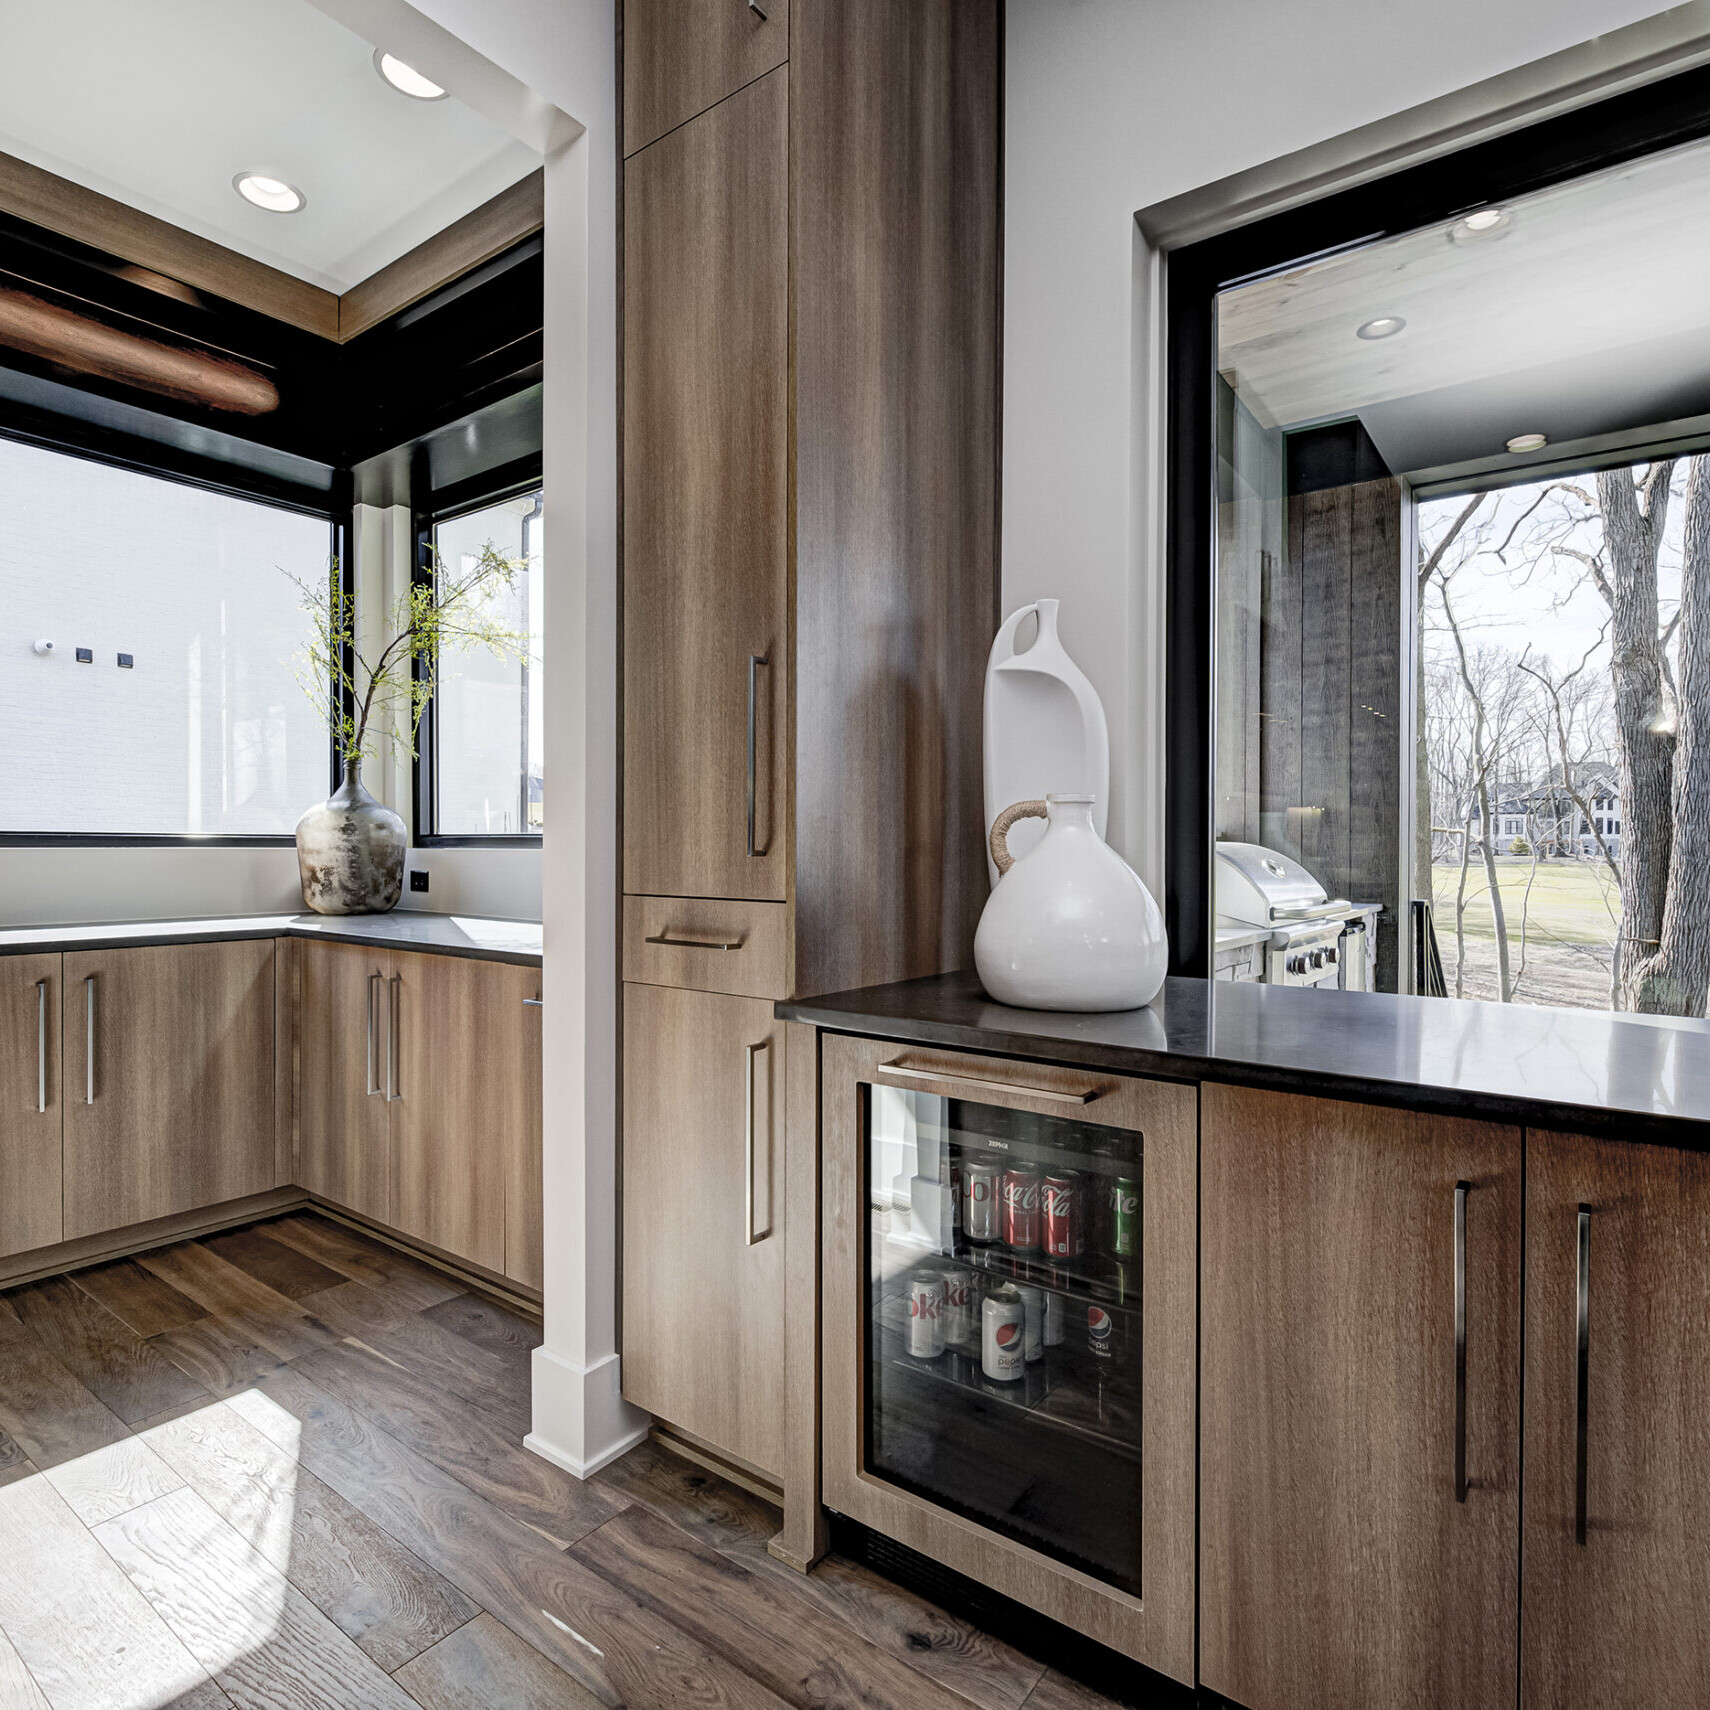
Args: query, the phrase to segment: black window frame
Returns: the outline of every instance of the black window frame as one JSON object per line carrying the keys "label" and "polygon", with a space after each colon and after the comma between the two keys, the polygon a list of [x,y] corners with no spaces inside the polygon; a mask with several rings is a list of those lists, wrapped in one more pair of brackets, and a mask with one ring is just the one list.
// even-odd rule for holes
{"label": "black window frame", "polygon": [[[420,585],[430,584],[433,573],[433,539],[437,525],[531,492],[543,492],[543,458],[534,453],[493,471],[429,494],[425,505],[413,511],[412,583]],[[441,833],[438,828],[438,696],[428,697],[417,731],[412,771],[413,846],[420,848],[541,849],[543,833],[487,834]],[[423,666],[418,659],[411,668],[415,682],[423,681]]]}
{"label": "black window frame", "polygon": [[[354,569],[350,547],[352,527],[351,486],[348,471],[331,470],[328,493],[101,426],[7,402],[0,405],[0,438],[138,474],[322,519],[329,524],[329,551],[338,563],[345,600],[354,599]],[[32,832],[0,829],[0,848],[107,847],[291,848],[295,841],[293,833],[255,834]],[[341,767],[333,721],[352,710],[348,692],[329,680],[327,745],[329,792],[340,783]]]}
{"label": "black window frame", "polygon": [[1167,365],[1165,379],[1165,703],[1167,758],[1164,795],[1165,907],[1171,974],[1208,979],[1211,970],[1214,797],[1216,441],[1215,300],[1221,289],[1400,234],[1710,136],[1710,68],[1697,68],[1593,103],[1178,249],[1165,256]]}

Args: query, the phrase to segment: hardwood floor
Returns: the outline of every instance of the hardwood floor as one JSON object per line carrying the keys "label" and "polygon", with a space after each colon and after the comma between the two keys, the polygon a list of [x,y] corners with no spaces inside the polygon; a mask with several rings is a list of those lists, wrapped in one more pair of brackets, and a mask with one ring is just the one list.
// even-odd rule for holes
{"label": "hardwood floor", "polygon": [[827,1710],[1096,1710],[1109,1701],[856,1564],[831,1556],[805,1579],[767,1554],[780,1517],[767,1503],[648,1442],[584,1485],[520,1447],[529,1419],[529,1353],[540,1337],[534,1323],[417,1261],[323,1217],[297,1214],[11,1291],[0,1306],[0,1705],[63,1710],[211,1710],[224,1705],[273,1710],[535,1710],[603,1706]]}

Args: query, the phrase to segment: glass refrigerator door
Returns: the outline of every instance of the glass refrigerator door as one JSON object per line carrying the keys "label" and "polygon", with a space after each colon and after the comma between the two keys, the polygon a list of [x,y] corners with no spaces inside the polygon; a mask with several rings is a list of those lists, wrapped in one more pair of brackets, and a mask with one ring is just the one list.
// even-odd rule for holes
{"label": "glass refrigerator door", "polygon": [[871,1473],[1137,1596],[1140,1590],[1140,1211],[1142,1136],[1136,1132],[876,1085],[868,1087],[865,1162],[868,1196],[864,1463]]}

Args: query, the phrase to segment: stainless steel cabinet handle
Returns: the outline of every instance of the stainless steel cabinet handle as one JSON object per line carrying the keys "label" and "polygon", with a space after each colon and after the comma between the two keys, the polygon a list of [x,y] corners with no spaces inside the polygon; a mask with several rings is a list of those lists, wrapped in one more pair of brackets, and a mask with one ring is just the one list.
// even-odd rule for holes
{"label": "stainless steel cabinet handle", "polygon": [[529,1007],[544,1007],[544,1000],[537,997],[535,998],[526,998],[522,1000],[523,1005]]}
{"label": "stainless steel cabinet handle", "polygon": [[984,1091],[1020,1095],[1052,1102],[1079,1105],[1090,1103],[1100,1095],[1095,1087],[1067,1090],[1009,1081],[983,1078],[951,1070],[918,1068],[894,1062],[881,1065],[881,1072],[892,1076],[927,1081],[950,1082]]}
{"label": "stainless steel cabinet handle", "polygon": [[1577,1214],[1576,1365],[1576,1455],[1575,1534],[1577,1545],[1584,1546],[1587,1542],[1588,1508],[1588,1401],[1589,1299],[1589,1244],[1592,1207],[1581,1203]]}
{"label": "stainless steel cabinet handle", "polygon": [[403,1096],[400,1084],[399,1055],[401,992],[401,975],[392,975],[390,982],[388,1013],[387,1066],[387,1102],[400,1101]]}
{"label": "stainless steel cabinet handle", "polygon": [[[731,939],[701,939],[672,936],[668,928],[659,934],[646,936],[644,942],[657,945],[727,951],[740,949],[745,941],[741,936]],[[750,841],[752,841],[752,817],[750,823]]]}
{"label": "stainless steel cabinet handle", "polygon": [[38,1090],[37,1113],[45,1113],[47,1106],[47,1024],[46,1015],[48,982],[44,979],[36,982],[38,1034]]}
{"label": "stainless steel cabinet handle", "polygon": [[85,978],[86,1002],[86,1103],[92,1106],[95,1100],[96,978],[92,975]]}
{"label": "stainless steel cabinet handle", "polygon": [[748,667],[747,733],[746,800],[746,840],[748,856],[758,858],[766,852],[756,847],[757,739],[757,673],[760,667],[767,665],[769,656],[749,654]]}
{"label": "stainless steel cabinet handle", "polygon": [[756,1234],[754,1225],[756,1119],[755,1104],[755,1066],[759,1053],[771,1047],[768,1040],[746,1045],[745,1050],[746,1113],[746,1210],[745,1233],[748,1246],[752,1246],[771,1235],[770,1217],[766,1229]]}
{"label": "stainless steel cabinet handle", "polygon": [[761,20],[766,20],[767,14],[763,7],[758,3],[758,0],[748,0],[748,5],[750,10],[756,13]]}
{"label": "stainless steel cabinet handle", "polygon": [[376,1026],[379,988],[383,979],[382,973],[376,972],[369,975],[367,1001],[367,1094],[373,1096],[382,1092],[377,1073]]}
{"label": "stainless steel cabinet handle", "polygon": [[1466,1375],[1467,1278],[1467,1232],[1466,1228],[1467,1198],[1472,1184],[1463,1181],[1456,1185],[1454,1196],[1454,1349],[1455,1371],[1455,1500],[1462,1504],[1467,1500],[1466,1439],[1467,1386]]}

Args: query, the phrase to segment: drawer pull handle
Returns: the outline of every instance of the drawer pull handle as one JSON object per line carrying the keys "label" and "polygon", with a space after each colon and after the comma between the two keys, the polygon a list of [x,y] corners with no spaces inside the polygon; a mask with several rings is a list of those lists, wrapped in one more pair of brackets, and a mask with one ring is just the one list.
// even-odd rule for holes
{"label": "drawer pull handle", "polygon": [[525,1007],[544,1007],[544,1002],[543,998],[536,997],[534,998],[526,998],[521,1001]]}
{"label": "drawer pull handle", "polygon": [[378,991],[384,976],[378,972],[370,974],[368,981],[367,1014],[367,1095],[372,1096],[379,1095],[382,1091],[377,1072],[377,1048],[376,1044]]}
{"label": "drawer pull handle", "polygon": [[96,1012],[96,977],[92,975],[85,977],[86,1006],[86,1104],[93,1105],[96,1099],[95,1082]]}
{"label": "drawer pull handle", "polygon": [[47,1040],[46,1005],[48,982],[44,979],[36,982],[38,1034],[38,1090],[37,1113],[45,1113],[47,1106]]}
{"label": "drawer pull handle", "polygon": [[769,851],[756,847],[757,741],[757,671],[768,664],[768,656],[750,654],[748,660],[746,754],[746,852],[750,858],[760,858]]}
{"label": "drawer pull handle", "polygon": [[401,992],[401,976],[393,975],[390,981],[388,1017],[387,1083],[386,1102],[402,1101],[403,1096],[400,1083],[399,1058],[399,1047]]}
{"label": "drawer pull handle", "polygon": [[957,1071],[920,1068],[893,1062],[881,1065],[881,1072],[894,1076],[925,1081],[951,1082],[983,1091],[1025,1096],[1053,1102],[1080,1106],[1094,1101],[1099,1095],[1098,1089],[1090,1087],[1069,1090],[979,1077]]}
{"label": "drawer pull handle", "polygon": [[767,18],[767,13],[757,0],[747,0],[749,9],[752,11],[764,22]]}
{"label": "drawer pull handle", "polygon": [[1576,1452],[1575,1537],[1577,1545],[1586,1546],[1588,1522],[1588,1428],[1589,1276],[1589,1243],[1592,1207],[1581,1203],[1577,1213],[1576,1364]]}
{"label": "drawer pull handle", "polygon": [[644,943],[666,946],[726,951],[739,950],[745,941],[742,936],[732,939],[706,939],[672,936],[668,927],[662,933],[645,936]]}
{"label": "drawer pull handle", "polygon": [[745,1159],[746,1188],[745,1231],[747,1244],[752,1247],[771,1234],[770,1219],[764,1231],[756,1233],[754,1225],[756,1124],[755,1097],[755,1068],[759,1053],[770,1048],[770,1040],[745,1045],[746,1154]]}
{"label": "drawer pull handle", "polygon": [[1454,1361],[1455,1501],[1465,1503],[1468,1491],[1467,1466],[1467,1387],[1466,1364],[1467,1290],[1467,1198],[1472,1184],[1462,1181],[1454,1189]]}

